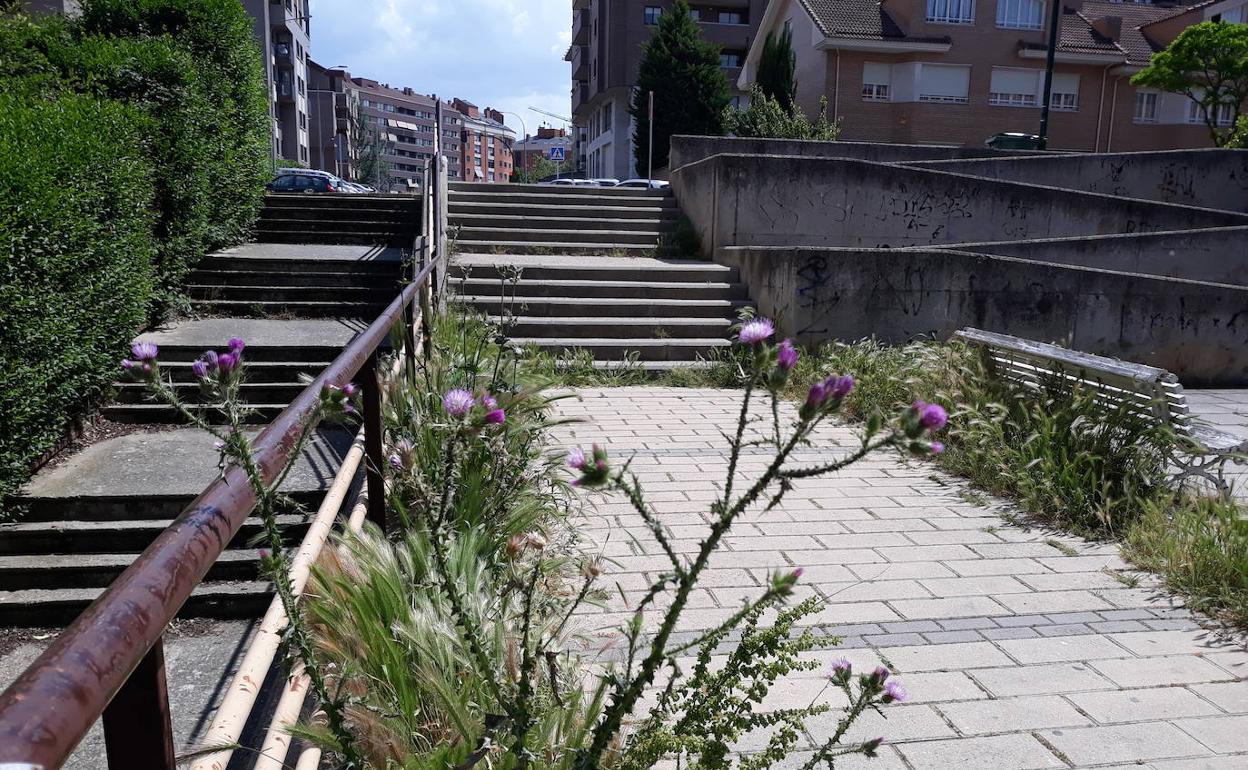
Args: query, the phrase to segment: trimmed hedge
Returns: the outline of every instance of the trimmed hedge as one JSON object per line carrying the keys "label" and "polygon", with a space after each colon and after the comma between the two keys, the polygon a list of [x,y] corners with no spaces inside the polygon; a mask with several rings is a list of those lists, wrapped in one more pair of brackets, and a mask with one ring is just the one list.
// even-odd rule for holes
{"label": "trimmed hedge", "polygon": [[269,170],[269,122],[263,70],[250,19],[237,0],[85,0],[80,17],[0,15],[0,93],[5,107],[0,132],[3,155],[0,186],[0,274],[4,279],[0,315],[0,516],[4,499],[25,476],[29,462],[52,446],[70,421],[79,416],[106,391],[127,343],[145,324],[181,303],[181,283],[189,268],[208,251],[245,240],[257,216]]}
{"label": "trimmed hedge", "polygon": [[25,476],[28,461],[58,441],[67,415],[80,413],[83,403],[102,394],[115,371],[120,347],[143,322],[153,287],[152,262],[155,252],[150,205],[152,186],[150,164],[143,158],[138,129],[143,116],[121,104],[70,94],[51,101],[29,104],[14,95],[0,94],[0,271],[0,493],[8,492]]}

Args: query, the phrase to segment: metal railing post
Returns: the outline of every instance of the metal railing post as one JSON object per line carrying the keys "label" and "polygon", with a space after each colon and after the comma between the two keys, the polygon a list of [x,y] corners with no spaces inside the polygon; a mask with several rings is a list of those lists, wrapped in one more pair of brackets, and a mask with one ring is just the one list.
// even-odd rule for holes
{"label": "metal railing post", "polygon": [[162,640],[158,639],[106,708],[102,715],[108,767],[112,770],[175,770],[176,765]]}
{"label": "metal railing post", "polygon": [[360,372],[363,401],[363,415],[365,438],[365,469],[368,500],[368,519],[384,532],[386,528],[386,499],[384,482],[383,427],[381,412],[381,395],[378,377],[377,356],[375,351],[367,360]]}

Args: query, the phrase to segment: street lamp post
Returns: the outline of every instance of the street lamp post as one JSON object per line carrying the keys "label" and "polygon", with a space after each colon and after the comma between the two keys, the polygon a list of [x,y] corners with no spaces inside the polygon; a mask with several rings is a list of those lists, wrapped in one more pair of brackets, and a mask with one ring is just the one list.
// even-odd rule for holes
{"label": "street lamp post", "polygon": [[1046,60],[1046,65],[1042,98],[1042,107],[1039,134],[1038,149],[1043,150],[1047,149],[1052,84],[1060,16],[1062,12],[1062,0],[1052,0],[1049,13],[1050,17],[1049,21]]}
{"label": "street lamp post", "polygon": [[[522,130],[522,143],[527,140],[528,137],[526,124],[523,118],[519,113],[508,111],[498,111],[504,115],[511,115],[515,117],[520,121]],[[513,174],[514,172],[514,157],[515,153],[513,148]]]}

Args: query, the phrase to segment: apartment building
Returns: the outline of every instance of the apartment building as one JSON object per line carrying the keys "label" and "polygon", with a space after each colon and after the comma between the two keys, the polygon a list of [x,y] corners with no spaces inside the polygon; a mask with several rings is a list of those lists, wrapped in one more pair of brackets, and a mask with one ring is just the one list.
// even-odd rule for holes
{"label": "apartment building", "polygon": [[509,183],[513,168],[513,147],[515,140],[515,132],[504,124],[504,116],[496,110],[488,108],[482,109],[471,103],[461,99],[454,99],[452,103],[455,109],[462,117],[461,141],[463,178],[468,181],[496,184]]}
{"label": "apartment building", "polygon": [[575,167],[574,148],[574,140],[564,128],[540,127],[534,135],[528,135],[522,140],[516,142],[514,149],[514,161],[516,170],[530,168],[541,158],[550,160],[555,148],[563,150],[564,164],[564,173],[571,171]]}
{"label": "apartment building", "polygon": [[[661,15],[672,7],[672,0],[573,0],[572,44],[565,58],[572,66],[572,113],[575,124],[585,130],[583,141],[578,141],[578,156],[584,159],[584,172],[591,177],[626,178],[636,176],[633,152],[634,123],[628,111],[644,43],[651,37]],[[721,66],[730,85],[736,82],[767,5],[767,0],[693,0],[689,3],[705,39],[721,46]],[[734,100],[741,100],[745,93],[734,88]]]}
{"label": "apartment building", "polygon": [[272,122],[272,137],[274,157],[305,164],[310,160],[308,121],[308,65],[310,42],[310,18],[307,0],[243,0],[244,7],[252,17],[254,30],[264,62]]}
{"label": "apartment building", "polygon": [[[1038,132],[1042,100],[1050,0],[771,0],[736,85],[744,90],[753,82],[765,34],[791,29],[797,63],[797,104],[812,113],[822,97],[828,98],[830,115],[840,120],[844,140],[979,146],[991,135],[1002,131]],[[1128,81],[1186,27],[1204,20],[1248,21],[1248,0],[1214,0],[1192,4],[1063,0],[1056,45],[1048,147],[1055,149],[1107,152],[1207,146],[1212,144],[1198,107],[1186,96],[1136,88]]]}
{"label": "apartment building", "polygon": [[466,179],[462,159],[464,115],[449,101],[442,101],[442,121],[439,126],[436,117],[438,97],[417,92],[409,87],[398,87],[361,77],[352,77],[347,88],[367,128],[377,132],[384,148],[383,157],[389,169],[391,189],[402,191],[418,185],[425,162],[434,156],[434,133],[440,133],[442,153],[447,161],[449,179]]}

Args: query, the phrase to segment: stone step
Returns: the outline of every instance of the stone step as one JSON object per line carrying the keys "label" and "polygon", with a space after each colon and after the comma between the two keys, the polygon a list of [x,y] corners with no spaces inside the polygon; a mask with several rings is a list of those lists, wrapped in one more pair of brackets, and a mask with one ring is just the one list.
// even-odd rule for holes
{"label": "stone step", "polygon": [[[188,284],[230,286],[278,286],[293,287],[333,285],[354,288],[396,288],[400,282],[399,270],[391,272],[344,270],[316,270],[281,272],[268,270],[232,269],[196,269],[189,273],[186,280]],[[229,267],[248,267],[244,265],[233,265]]]}
{"label": "stone step", "polygon": [[522,338],[548,338],[571,339],[611,337],[633,339],[703,339],[727,336],[734,321],[728,318],[664,317],[643,318],[579,317],[546,317],[522,315],[505,319],[499,316],[491,317],[492,321],[502,326],[507,335]]}
{"label": "stone step", "polygon": [[530,207],[561,207],[566,205],[605,206],[642,206],[646,207],[661,206],[675,199],[665,195],[648,195],[646,190],[613,191],[607,195],[595,192],[577,193],[552,192],[550,187],[521,190],[477,191],[452,192],[448,200],[448,206],[463,203],[521,204]]}
{"label": "stone step", "polygon": [[502,280],[515,269],[519,269],[521,281],[569,280],[573,279],[617,281],[702,282],[738,283],[738,273],[736,268],[698,260],[633,260],[615,261],[591,258],[563,261],[540,262],[540,257],[532,258],[532,262],[511,260],[499,261],[489,255],[461,254],[457,254],[451,268],[451,276],[462,277],[467,273],[471,278]]}
{"label": "stone step", "polygon": [[308,221],[371,221],[395,223],[413,227],[418,225],[419,213],[417,209],[399,209],[379,207],[359,207],[355,208],[299,206],[288,205],[286,206],[266,206],[260,210],[260,220],[289,219]]}
{"label": "stone step", "polygon": [[501,300],[496,291],[491,295],[488,291],[479,294],[458,296],[456,300],[474,311],[488,315],[518,314],[528,317],[583,317],[589,315],[613,318],[683,317],[688,318],[729,318],[735,316],[736,311],[749,305],[747,300],[717,299],[651,299],[602,297],[592,298],[570,297],[529,297]]}
{"label": "stone step", "polygon": [[[703,282],[615,281],[579,279],[567,280],[522,281],[506,287],[506,295],[517,297],[564,297],[585,299],[598,298],[627,299],[718,299],[723,300],[744,299],[748,296],[745,284],[724,282]],[[498,293],[499,281],[472,277],[453,279],[449,282],[454,290],[470,296],[487,296]]]}
{"label": "stone step", "polygon": [[[138,552],[113,554],[101,553],[58,555],[18,555],[0,556],[0,592],[78,588],[106,587],[139,556]],[[254,581],[260,578],[258,550],[253,548],[224,551],[210,569],[205,579],[209,581]]]}
{"label": "stone step", "polygon": [[341,209],[382,209],[396,211],[419,211],[419,200],[413,196],[387,195],[369,195],[281,193],[271,193],[264,196],[264,208],[309,208],[318,210]]}
{"label": "stone step", "polygon": [[[58,521],[21,521],[0,526],[0,555],[94,554],[105,553],[140,553],[165,529],[174,522],[171,518],[115,521],[68,520]],[[308,523],[305,516],[294,514],[283,514],[278,517],[284,537],[291,544],[297,544],[307,531]],[[261,520],[255,517],[246,519],[229,545],[233,549],[247,548],[254,537],[263,531]]]}
{"label": "stone step", "polygon": [[467,215],[496,216],[557,216],[578,221],[593,220],[602,217],[613,219],[664,219],[679,218],[680,210],[673,200],[657,200],[653,204],[621,206],[611,205],[596,205],[556,204],[536,206],[530,203],[489,202],[472,202],[452,199],[447,206],[451,220]]}
{"label": "stone step", "polygon": [[[21,522],[59,522],[63,521],[110,522],[153,520],[173,520],[194,500],[198,493],[172,494],[160,494],[141,490],[131,494],[101,494],[66,497],[44,497],[21,495],[15,497],[13,502],[22,507]],[[285,493],[298,505],[310,510],[318,505],[324,494],[322,490],[294,489]]]}
{"label": "stone step", "polygon": [[493,185],[469,182],[458,181],[448,183],[449,197],[454,198],[467,194],[552,194],[568,197],[634,197],[667,198],[672,196],[670,189],[624,188],[530,184]]}
{"label": "stone step", "polygon": [[[158,403],[147,403],[131,404],[117,403],[104,407],[101,411],[102,416],[114,422],[133,424],[145,424],[178,425],[185,424],[185,420],[173,407]],[[243,419],[243,424],[254,425],[261,425],[269,423],[288,406],[290,402],[278,403],[248,403],[249,412]],[[211,424],[223,424],[224,418],[218,413],[214,411],[208,415]]]}
{"label": "stone step", "polygon": [[580,243],[552,242],[538,243],[522,241],[495,241],[458,239],[455,244],[460,251],[524,255],[528,254],[551,255],[626,256],[648,257],[661,256],[683,256],[676,253],[674,249],[666,247],[642,246],[625,243]]}
{"label": "stone step", "polygon": [[321,218],[310,219],[270,216],[261,219],[256,226],[261,230],[271,232],[307,232],[314,233],[347,230],[369,233],[393,235],[406,234],[415,235],[418,231],[418,223],[405,221],[375,220],[359,218],[354,219],[332,220]]}
{"label": "stone step", "polygon": [[[239,393],[244,403],[249,404],[291,402],[306,388],[306,384],[294,380],[285,382],[257,382],[250,380],[241,384]],[[118,405],[128,405],[154,403],[147,385],[143,383],[125,382],[117,385],[114,402]],[[180,399],[189,404],[200,404],[204,403],[198,384],[193,382],[174,382],[174,388]],[[249,377],[254,378],[249,369]]]}
{"label": "stone step", "polygon": [[[400,275],[402,268],[400,260],[394,258],[372,259],[299,259],[268,257],[260,255],[220,252],[205,257],[195,266],[197,271],[212,271],[251,272],[285,276],[306,273],[323,273],[395,277]],[[300,247],[296,243],[293,248]]]}
{"label": "stone step", "polygon": [[[105,591],[103,587],[87,588],[37,589],[0,592],[0,626],[23,627],[42,627],[67,625]],[[178,617],[245,618],[259,617],[265,612],[274,594],[270,583],[257,581],[239,582],[205,582],[196,587],[179,613]]]}
{"label": "stone step", "polygon": [[347,303],[327,301],[275,301],[202,300],[192,302],[193,309],[200,315],[247,318],[336,319],[365,320],[372,321],[384,311],[388,304]]}
{"label": "stone step", "polygon": [[539,337],[529,338],[513,337],[508,342],[520,345],[532,345],[556,355],[572,350],[587,350],[597,361],[624,360],[633,356],[639,361],[663,361],[672,362],[695,361],[713,354],[716,349],[730,346],[728,339],[718,338],[665,339],[659,340],[607,338],[562,339]]}
{"label": "stone step", "polygon": [[450,223],[461,227],[461,233],[479,228],[499,228],[505,231],[542,230],[557,232],[596,231],[634,231],[661,232],[669,230],[676,222],[675,217],[621,218],[610,218],[605,215],[580,218],[548,215],[544,212],[527,215],[450,214]]}
{"label": "stone step", "polygon": [[192,300],[212,300],[280,302],[338,302],[348,304],[379,304],[384,308],[399,292],[399,287],[367,288],[328,285],[312,286],[278,286],[192,285],[184,287]]}
{"label": "stone step", "polygon": [[258,227],[256,233],[257,240],[262,243],[348,245],[389,245],[411,247],[414,236],[400,233],[373,233],[350,230],[342,230],[310,232],[303,231],[291,232]]}
{"label": "stone step", "polygon": [[[249,368],[260,364],[287,367],[300,367],[312,365],[323,367],[341,352],[341,347],[297,343],[281,344],[266,343],[249,345],[244,352],[244,358]],[[162,366],[171,365],[182,365],[187,367],[201,356],[206,348],[198,345],[170,343],[161,343],[159,349],[159,356]],[[226,341],[224,340],[213,348],[220,352],[226,349]]]}
{"label": "stone step", "polygon": [[[321,361],[273,361],[253,360],[249,355],[245,354],[247,378],[249,384],[298,383],[300,375],[315,377],[332,362],[328,359]],[[165,356],[165,350],[161,348],[161,370],[167,380],[172,379],[174,383],[194,385],[197,380],[191,368],[191,361],[175,361]],[[125,385],[138,385],[128,381]]]}
{"label": "stone step", "polygon": [[606,242],[626,245],[630,247],[658,247],[663,234],[657,230],[582,230],[578,229],[564,230],[549,230],[543,229],[465,226],[460,228],[458,238],[468,242],[517,242],[537,244],[573,244]]}

